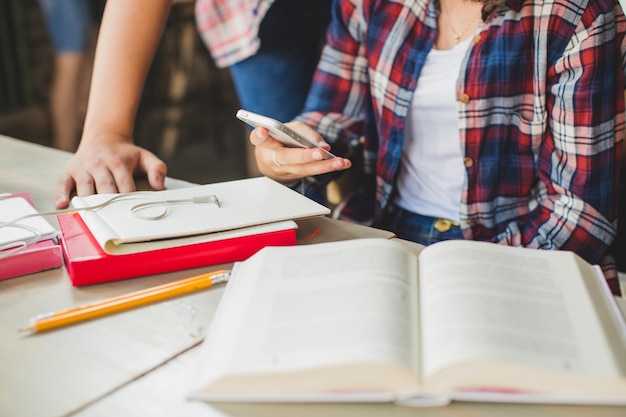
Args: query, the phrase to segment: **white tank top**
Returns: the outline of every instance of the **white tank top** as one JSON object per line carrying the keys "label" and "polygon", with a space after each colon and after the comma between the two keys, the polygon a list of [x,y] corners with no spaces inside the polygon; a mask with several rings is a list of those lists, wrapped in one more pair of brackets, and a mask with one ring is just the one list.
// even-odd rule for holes
{"label": "white tank top", "polygon": [[469,47],[470,38],[447,50],[432,49],[427,56],[408,112],[405,129],[405,136],[397,182],[399,192],[394,202],[401,208],[419,214],[459,221],[459,209],[465,174],[459,136],[458,105],[456,99],[455,88],[462,61]]}

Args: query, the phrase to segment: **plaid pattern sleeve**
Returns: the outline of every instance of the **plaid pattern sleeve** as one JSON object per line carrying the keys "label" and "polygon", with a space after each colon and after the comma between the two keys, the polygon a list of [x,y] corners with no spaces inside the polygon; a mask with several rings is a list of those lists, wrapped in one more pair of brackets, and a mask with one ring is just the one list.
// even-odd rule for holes
{"label": "plaid pattern sleeve", "polygon": [[197,27],[201,37],[209,49],[218,67],[226,67],[238,62],[255,54],[259,48],[260,44],[258,37],[258,31],[261,21],[272,4],[272,0],[196,0],[195,11]]}
{"label": "plaid pattern sleeve", "polygon": [[[465,155],[466,181],[460,208],[464,237],[510,245],[575,251],[591,263],[598,263],[616,234],[618,175],[624,129],[624,67],[626,21],[615,0],[514,0],[485,13],[462,65],[457,84],[460,145]],[[328,39],[304,113],[300,117],[327,138],[336,153],[348,155],[357,138],[364,137],[365,182],[340,207],[339,217],[375,224],[394,192],[396,175],[400,161],[407,112],[426,56],[435,42],[438,3],[426,0],[337,0],[335,4]]]}
{"label": "plaid pattern sleeve", "polygon": [[468,184],[463,197],[461,216],[471,225],[471,238],[539,248],[573,250],[591,262],[597,263],[616,234],[618,173],[624,126],[623,75],[620,49],[625,30],[623,17],[615,14],[614,2],[608,1],[591,1],[543,2],[540,8],[531,1],[525,1],[518,11],[499,9],[474,46],[465,71],[458,85],[467,102],[461,105],[461,136],[466,156],[472,163],[467,169]]}

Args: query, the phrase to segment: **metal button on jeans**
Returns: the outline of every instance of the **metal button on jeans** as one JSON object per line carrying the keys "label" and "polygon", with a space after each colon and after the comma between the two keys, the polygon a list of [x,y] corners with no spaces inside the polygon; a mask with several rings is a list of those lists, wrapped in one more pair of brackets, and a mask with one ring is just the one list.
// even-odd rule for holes
{"label": "metal button on jeans", "polygon": [[457,222],[455,222],[447,219],[439,218],[435,221],[434,226],[434,228],[438,231],[443,233],[448,231],[453,227],[458,227],[461,225]]}

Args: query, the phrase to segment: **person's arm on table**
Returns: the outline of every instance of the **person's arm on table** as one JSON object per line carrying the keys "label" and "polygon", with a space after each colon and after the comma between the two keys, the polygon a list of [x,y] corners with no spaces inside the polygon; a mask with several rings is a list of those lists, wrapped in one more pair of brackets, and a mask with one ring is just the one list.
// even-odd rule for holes
{"label": "person's arm on table", "polygon": [[55,204],[58,209],[67,207],[73,189],[79,195],[87,195],[95,193],[130,192],[135,190],[134,175],[146,174],[150,185],[155,189],[163,189],[167,169],[165,163],[150,152],[133,144],[133,127],[145,79],[161,36],[170,10],[171,0],[109,0],[106,5],[99,35],[87,112],[82,138],[76,153],[68,163],[56,185]]}

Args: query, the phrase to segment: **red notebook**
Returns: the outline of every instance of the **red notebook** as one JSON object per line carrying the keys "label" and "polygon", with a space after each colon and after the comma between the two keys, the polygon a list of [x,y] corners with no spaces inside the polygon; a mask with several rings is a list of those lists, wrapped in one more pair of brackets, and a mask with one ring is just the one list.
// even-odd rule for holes
{"label": "red notebook", "polygon": [[74,286],[88,285],[186,269],[245,260],[265,246],[281,246],[294,245],[296,241],[296,233],[294,228],[189,245],[130,254],[112,255],[105,252],[91,234],[78,213],[57,216],[61,232],[60,239],[66,266],[71,281]]}

